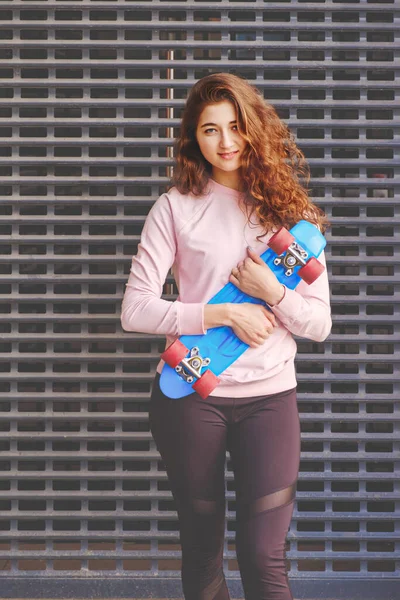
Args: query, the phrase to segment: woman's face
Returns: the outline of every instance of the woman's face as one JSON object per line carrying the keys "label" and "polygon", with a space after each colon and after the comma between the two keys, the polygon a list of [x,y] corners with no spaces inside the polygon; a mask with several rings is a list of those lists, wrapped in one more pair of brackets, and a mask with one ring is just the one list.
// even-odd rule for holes
{"label": "woman's face", "polygon": [[227,180],[238,176],[239,171],[241,164],[241,157],[247,142],[242,138],[238,130],[236,113],[234,105],[228,101],[221,101],[221,102],[209,104],[204,108],[200,116],[196,130],[196,137],[201,151],[205,159],[212,165],[214,178]]}

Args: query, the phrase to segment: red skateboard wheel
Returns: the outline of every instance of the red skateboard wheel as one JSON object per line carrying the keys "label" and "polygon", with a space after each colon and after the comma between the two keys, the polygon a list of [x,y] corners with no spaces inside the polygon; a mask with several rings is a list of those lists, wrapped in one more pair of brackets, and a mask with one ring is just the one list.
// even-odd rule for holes
{"label": "red skateboard wheel", "polygon": [[177,338],[161,355],[161,359],[165,361],[170,367],[174,368],[179,365],[179,364],[187,355],[189,351]]}
{"label": "red skateboard wheel", "polygon": [[294,236],[285,228],[281,227],[270,239],[268,242],[268,246],[279,256],[284,253],[295,240]]}
{"label": "red skateboard wheel", "polygon": [[193,390],[197,392],[202,398],[202,399],[206,399],[208,396],[215,388],[218,384],[220,380],[212,371],[208,369],[192,386]]}
{"label": "red skateboard wheel", "polygon": [[298,270],[298,275],[308,284],[313,283],[321,274],[324,270],[324,266],[314,257],[311,257],[303,267]]}

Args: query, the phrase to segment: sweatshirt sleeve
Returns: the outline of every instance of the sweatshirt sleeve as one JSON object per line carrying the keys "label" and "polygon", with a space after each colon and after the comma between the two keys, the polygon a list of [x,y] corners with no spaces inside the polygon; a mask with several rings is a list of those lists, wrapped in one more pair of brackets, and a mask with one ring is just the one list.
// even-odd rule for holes
{"label": "sweatshirt sleeve", "polygon": [[133,258],[130,272],[123,299],[121,313],[121,325],[125,331],[129,331],[177,336],[184,334],[204,334],[204,303],[189,304],[178,301],[168,301],[161,299],[164,283],[170,269],[174,263],[177,250],[176,234],[174,222],[168,194],[163,194],[157,200],[147,216],[142,232],[137,254]]}
{"label": "sweatshirt sleeve", "polygon": [[325,270],[313,283],[309,285],[302,280],[298,285],[295,291],[285,288],[285,294],[283,298],[277,305],[271,306],[273,312],[287,329],[295,335],[320,342],[324,341],[330,333],[332,325],[330,303],[330,297],[325,255],[323,251],[318,260],[325,266]]}

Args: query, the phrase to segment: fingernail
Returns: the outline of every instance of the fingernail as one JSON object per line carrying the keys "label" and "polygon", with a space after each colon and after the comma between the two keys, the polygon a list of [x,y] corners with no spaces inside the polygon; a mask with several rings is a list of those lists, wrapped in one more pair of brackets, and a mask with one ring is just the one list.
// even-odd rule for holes
{"label": "fingernail", "polygon": [[246,247],[252,251],[254,251],[254,248],[251,246]]}

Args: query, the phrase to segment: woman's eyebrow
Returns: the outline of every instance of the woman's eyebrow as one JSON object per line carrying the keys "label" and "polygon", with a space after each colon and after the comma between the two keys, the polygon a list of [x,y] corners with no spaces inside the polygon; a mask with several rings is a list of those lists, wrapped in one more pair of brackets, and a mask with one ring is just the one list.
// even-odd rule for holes
{"label": "woman's eyebrow", "polygon": [[[212,123],[206,123],[200,126],[201,128],[207,126],[215,126],[218,124]],[[234,121],[232,121],[228,124],[233,124],[237,122],[235,119]]]}

